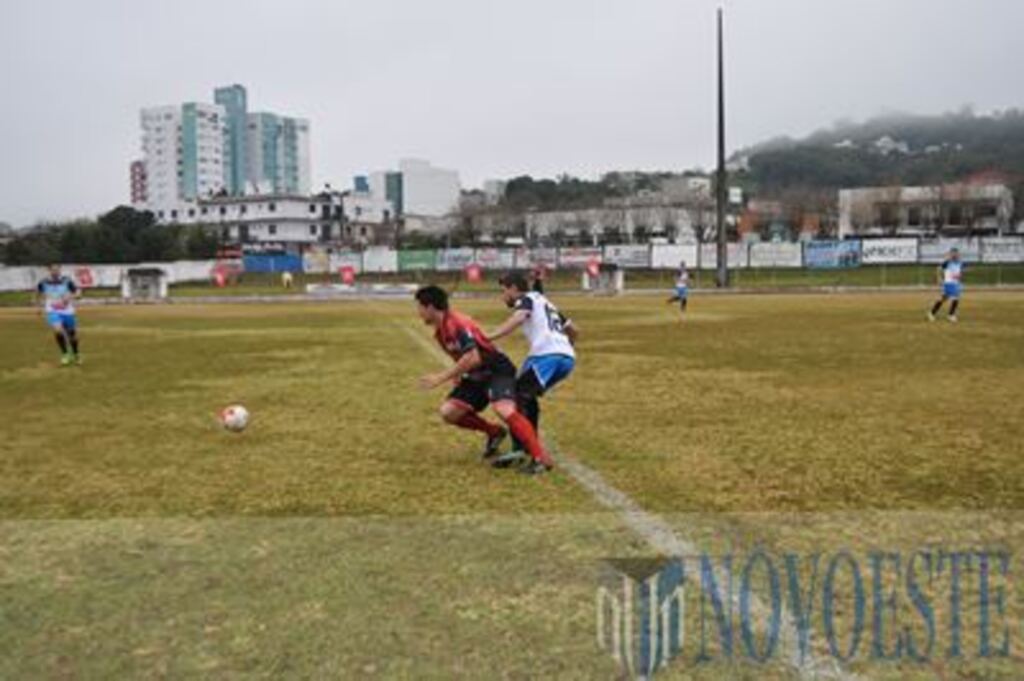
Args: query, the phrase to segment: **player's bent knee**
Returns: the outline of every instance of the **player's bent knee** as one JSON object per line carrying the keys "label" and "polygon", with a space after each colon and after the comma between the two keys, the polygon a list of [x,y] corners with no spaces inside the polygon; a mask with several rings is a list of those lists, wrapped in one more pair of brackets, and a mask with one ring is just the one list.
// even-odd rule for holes
{"label": "player's bent knee", "polygon": [[504,420],[506,420],[512,416],[517,411],[515,402],[512,400],[500,400],[491,404],[495,412]]}
{"label": "player's bent knee", "polygon": [[439,408],[439,414],[444,421],[451,424],[457,423],[466,413],[466,409],[461,405],[451,402],[446,402]]}

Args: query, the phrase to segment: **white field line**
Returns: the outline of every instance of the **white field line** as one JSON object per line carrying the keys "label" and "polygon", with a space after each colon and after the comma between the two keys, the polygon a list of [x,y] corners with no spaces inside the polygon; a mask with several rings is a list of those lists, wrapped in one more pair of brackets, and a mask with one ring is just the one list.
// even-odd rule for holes
{"label": "white field line", "polygon": [[[557,463],[601,505],[618,513],[625,525],[663,556],[692,556],[700,554],[698,548],[692,543],[680,537],[672,527],[660,517],[645,510],[633,499],[607,482],[598,472],[558,449],[548,434],[545,438]],[[844,671],[835,659],[819,657],[810,651],[803,657],[800,653],[796,624],[783,605],[780,644],[786,648],[789,665],[804,679],[835,679],[843,681],[854,681],[860,677]],[[389,320],[426,352],[446,365],[450,360],[439,348],[422,334],[399,322]],[[750,610],[755,617],[766,622],[771,612],[757,596],[751,595]],[[715,569],[716,582],[725,583],[725,575]],[[739,594],[732,597],[734,607],[739,607]]]}

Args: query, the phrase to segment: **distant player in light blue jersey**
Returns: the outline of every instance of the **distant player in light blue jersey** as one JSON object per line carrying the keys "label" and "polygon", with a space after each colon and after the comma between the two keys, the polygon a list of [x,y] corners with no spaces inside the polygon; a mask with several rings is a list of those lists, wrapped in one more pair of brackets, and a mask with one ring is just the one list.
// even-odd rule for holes
{"label": "distant player in light blue jersey", "polygon": [[61,364],[66,366],[73,363],[80,364],[79,343],[77,335],[77,323],[74,302],[81,294],[79,289],[72,279],[62,275],[60,265],[54,264],[49,267],[49,276],[38,283],[36,293],[36,303],[40,306],[47,323],[53,331],[57,343],[62,355]]}
{"label": "distant player in light blue jersey", "polygon": [[668,299],[667,303],[672,303],[679,302],[681,314],[685,315],[688,299],[689,275],[686,262],[682,261],[676,278],[674,295]]}
{"label": "distant player in light blue jersey", "polygon": [[938,279],[941,286],[941,296],[934,304],[928,314],[928,319],[934,322],[942,307],[943,303],[947,300],[951,301],[949,309],[949,321],[954,323],[958,321],[957,313],[962,293],[962,275],[965,264],[961,261],[958,249],[954,248],[949,251],[948,258],[938,267]]}

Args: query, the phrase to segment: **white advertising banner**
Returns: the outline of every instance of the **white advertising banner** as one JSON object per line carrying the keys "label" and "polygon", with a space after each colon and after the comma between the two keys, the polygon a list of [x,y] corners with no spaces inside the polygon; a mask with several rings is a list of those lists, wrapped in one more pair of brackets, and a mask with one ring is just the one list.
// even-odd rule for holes
{"label": "white advertising banner", "polygon": [[474,262],[474,250],[471,248],[456,248],[458,249],[438,250],[436,254],[436,269],[440,271],[460,271]]}
{"label": "white advertising banner", "polygon": [[678,269],[683,261],[689,267],[697,267],[697,244],[664,244],[652,246],[651,255],[651,266],[656,269]]}
{"label": "white advertising banner", "polygon": [[623,268],[645,269],[650,267],[650,246],[646,245],[610,245],[604,247],[603,257],[605,262],[616,264]]}
{"label": "white advertising banner", "polygon": [[384,273],[398,272],[398,260],[397,251],[385,248],[369,248],[363,254],[363,271],[367,272]]}
{"label": "white advertising banner", "polygon": [[863,239],[861,247],[861,263],[866,264],[881,264],[916,263],[918,258],[918,241],[914,238],[894,238],[890,239]]}
{"label": "white advertising banner", "polygon": [[1024,262],[1024,237],[991,237],[982,239],[981,253],[983,262],[990,263],[1019,263]]}
{"label": "white advertising banner", "polygon": [[[168,283],[208,280],[217,261],[187,261],[97,265],[89,264],[62,264],[62,273],[72,278],[81,288],[115,288],[120,287],[125,269],[131,267],[149,267],[163,270],[168,275]],[[35,289],[39,281],[48,275],[47,267],[26,266],[24,267],[0,267],[0,291],[30,291]]]}
{"label": "white advertising banner", "polygon": [[558,263],[560,267],[579,268],[585,267],[588,263],[595,259],[600,263],[602,260],[602,249],[598,247],[566,247],[558,249]]}
{"label": "white advertising banner", "polygon": [[959,238],[940,238],[931,240],[921,240],[919,244],[919,261],[923,263],[940,263],[946,259],[951,248],[958,248],[961,259],[965,262],[980,262],[980,239],[971,240]]}
{"label": "white advertising banner", "polygon": [[362,254],[358,252],[348,251],[331,253],[330,258],[330,264],[329,268],[331,273],[337,273],[342,267],[351,267],[356,274],[362,273]]}
{"label": "white advertising banner", "polygon": [[514,269],[516,260],[515,251],[510,249],[477,249],[475,253],[475,262],[483,268],[489,270],[505,270]]}
{"label": "white advertising banner", "polygon": [[749,267],[798,268],[802,266],[802,244],[785,242],[760,242],[750,244],[749,249]]}
{"label": "white advertising banner", "polygon": [[[748,266],[747,251],[747,244],[739,242],[731,242],[727,244],[727,262],[729,268],[744,268]],[[699,266],[700,269],[713,269],[717,268],[717,244],[713,243],[705,243],[701,244]]]}
{"label": "white advertising banner", "polygon": [[519,269],[528,269],[543,264],[550,268],[555,268],[558,263],[558,253],[556,248],[544,248],[526,249],[518,249],[515,253],[515,267]]}

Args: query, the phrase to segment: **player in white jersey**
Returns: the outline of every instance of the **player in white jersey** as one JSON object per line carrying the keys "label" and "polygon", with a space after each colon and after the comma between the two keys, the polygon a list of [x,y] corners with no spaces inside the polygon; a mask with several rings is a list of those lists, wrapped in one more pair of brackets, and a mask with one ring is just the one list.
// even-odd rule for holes
{"label": "player in white jersey", "polygon": [[951,300],[948,320],[954,323],[958,321],[957,313],[962,292],[962,275],[965,264],[961,261],[958,249],[954,248],[949,251],[947,259],[938,268],[938,278],[941,285],[941,297],[935,302],[928,314],[929,321],[934,321],[943,304],[947,299]]}
{"label": "player in white jersey", "polygon": [[81,364],[77,331],[77,323],[74,302],[81,294],[74,281],[68,277],[62,275],[60,265],[54,264],[49,266],[49,276],[38,283],[36,293],[37,304],[41,304],[46,321],[53,331],[57,343],[62,353],[62,365]]}
{"label": "player in white jersey", "polygon": [[[487,336],[493,341],[506,336],[521,327],[530,346],[526,360],[522,364],[516,383],[518,405],[537,431],[539,422],[539,398],[570,375],[574,369],[576,356],[574,347],[577,331],[571,320],[567,319],[542,293],[530,290],[530,284],[522,273],[515,272],[504,275],[500,280],[503,302],[513,310],[512,316]],[[519,445],[515,441],[511,452],[494,460],[495,467],[505,467],[524,457]]]}

